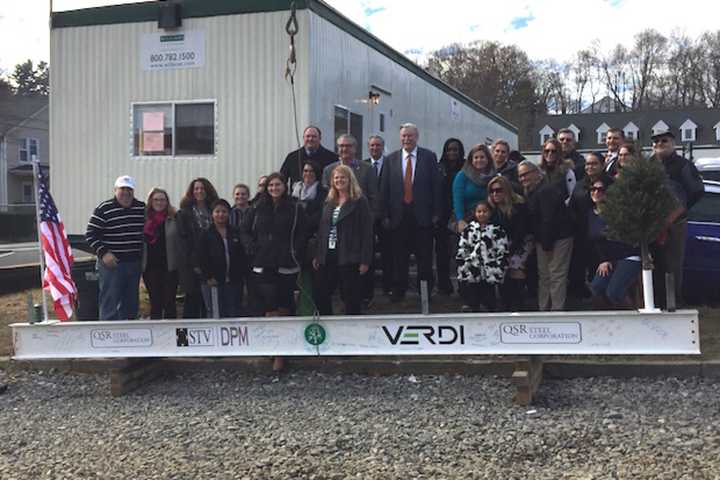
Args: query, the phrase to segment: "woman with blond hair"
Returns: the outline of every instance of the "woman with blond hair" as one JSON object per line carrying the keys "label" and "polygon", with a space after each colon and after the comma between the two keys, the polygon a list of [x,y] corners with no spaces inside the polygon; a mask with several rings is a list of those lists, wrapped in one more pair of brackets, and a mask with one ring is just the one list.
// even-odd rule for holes
{"label": "woman with blond hair", "polygon": [[366,274],[372,260],[373,244],[373,216],[368,200],[364,195],[351,169],[344,165],[339,165],[332,172],[330,188],[320,221],[318,232],[318,249],[312,264],[315,270],[315,303],[321,315],[332,315],[332,297],[335,287],[339,284],[346,315],[357,315],[361,313],[362,295],[362,287],[361,276]]}
{"label": "woman with blond hair", "polygon": [[178,284],[178,260],[181,249],[175,209],[170,203],[167,192],[160,188],[154,187],[147,196],[145,222],[143,232],[144,243],[143,260],[143,280],[150,298],[151,308],[150,314],[152,319],[173,319],[177,317],[176,306],[176,292]]}
{"label": "woman with blond hair", "polygon": [[488,184],[488,202],[494,211],[490,223],[503,227],[508,235],[510,241],[509,250],[508,271],[500,288],[501,299],[506,310],[517,311],[522,307],[524,286],[527,276],[527,260],[533,248],[532,236],[529,230],[529,219],[527,207],[523,197],[515,193],[510,180],[502,176],[495,176]]}

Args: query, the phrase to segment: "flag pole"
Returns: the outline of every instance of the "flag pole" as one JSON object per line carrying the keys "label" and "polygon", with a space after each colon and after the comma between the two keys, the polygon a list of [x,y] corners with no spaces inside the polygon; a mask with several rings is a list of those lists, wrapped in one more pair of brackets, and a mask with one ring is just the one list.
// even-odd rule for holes
{"label": "flag pole", "polygon": [[36,155],[32,155],[33,178],[35,209],[36,220],[40,262],[40,273],[41,291],[43,314],[43,321],[48,322],[48,313],[47,302],[43,285],[44,281],[45,264],[44,251],[42,244],[42,242],[39,196],[39,177],[40,169],[39,162]]}

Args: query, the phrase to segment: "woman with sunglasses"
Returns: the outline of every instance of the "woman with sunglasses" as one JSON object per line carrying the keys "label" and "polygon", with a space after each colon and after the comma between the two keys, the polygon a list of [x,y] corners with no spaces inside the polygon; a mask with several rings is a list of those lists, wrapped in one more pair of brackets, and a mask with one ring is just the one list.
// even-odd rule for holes
{"label": "woman with sunglasses", "polygon": [[515,193],[511,183],[506,177],[497,176],[492,178],[488,184],[488,202],[493,211],[491,223],[503,227],[509,238],[509,249],[508,270],[500,287],[500,294],[504,309],[510,311],[519,311],[523,304],[523,293],[525,281],[527,277],[526,266],[527,260],[533,248],[533,240],[528,227],[529,223],[527,206],[523,197]]}
{"label": "woman with sunglasses", "polygon": [[593,307],[597,309],[618,308],[632,308],[633,303],[628,294],[629,287],[636,282],[641,270],[641,265],[638,248],[618,241],[610,240],[607,236],[607,226],[601,215],[603,209],[606,192],[609,185],[607,181],[600,179],[592,183],[590,190],[592,205],[587,221],[588,238],[599,262],[590,286],[593,296]]}

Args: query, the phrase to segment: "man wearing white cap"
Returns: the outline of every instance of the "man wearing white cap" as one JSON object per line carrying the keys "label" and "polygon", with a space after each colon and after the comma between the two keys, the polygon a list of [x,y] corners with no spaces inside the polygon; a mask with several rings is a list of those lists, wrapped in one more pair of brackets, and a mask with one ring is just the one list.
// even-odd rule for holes
{"label": "man wearing white cap", "polygon": [[95,251],[98,258],[99,288],[99,320],[117,320],[136,319],[138,311],[139,283],[141,273],[141,260],[143,248],[143,234],[145,210],[145,204],[134,198],[135,182],[132,177],[125,175],[117,178],[114,185],[114,197],[97,206],[88,223],[86,234],[86,241]]}

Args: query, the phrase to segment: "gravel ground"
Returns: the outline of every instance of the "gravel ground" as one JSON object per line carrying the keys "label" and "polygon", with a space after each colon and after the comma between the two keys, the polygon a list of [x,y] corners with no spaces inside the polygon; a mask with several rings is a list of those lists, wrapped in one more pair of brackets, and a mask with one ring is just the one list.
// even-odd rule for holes
{"label": "gravel ground", "polygon": [[533,409],[511,406],[512,389],[505,378],[446,376],[338,376],[307,372],[291,373],[274,383],[272,377],[227,371],[198,372],[162,379],[125,398],[110,398],[107,377],[46,372],[0,372],[0,382],[10,384],[7,393],[0,395],[0,475],[1,479],[89,478],[116,479],[292,478],[329,479],[360,478],[619,479],[720,479],[720,383],[709,379],[608,379],[546,380]]}

